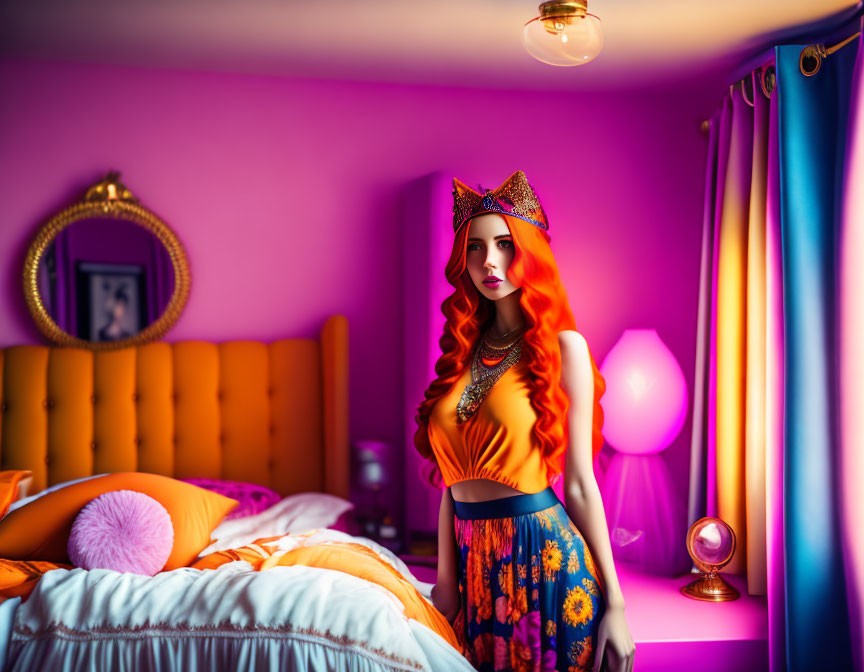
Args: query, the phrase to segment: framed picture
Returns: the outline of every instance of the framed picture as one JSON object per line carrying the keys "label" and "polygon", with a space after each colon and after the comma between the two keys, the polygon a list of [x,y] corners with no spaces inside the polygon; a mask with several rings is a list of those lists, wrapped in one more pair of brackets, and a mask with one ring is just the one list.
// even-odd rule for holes
{"label": "framed picture", "polygon": [[129,338],[138,333],[145,326],[144,309],[144,271],[143,266],[79,262],[76,267],[77,330],[79,337],[91,341],[114,341]]}

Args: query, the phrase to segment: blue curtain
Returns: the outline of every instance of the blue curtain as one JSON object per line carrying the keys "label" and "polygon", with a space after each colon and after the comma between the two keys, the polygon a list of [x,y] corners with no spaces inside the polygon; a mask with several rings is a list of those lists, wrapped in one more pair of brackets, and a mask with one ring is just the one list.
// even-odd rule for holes
{"label": "blue curtain", "polygon": [[838,403],[836,299],[836,242],[841,221],[843,176],[852,75],[858,48],[857,40],[824,59],[816,75],[809,77],[802,75],[798,60],[805,45],[784,45],[776,47],[784,298],[785,376],[785,550],[786,636],[788,670],[853,669],[837,500],[839,459],[836,414]]}

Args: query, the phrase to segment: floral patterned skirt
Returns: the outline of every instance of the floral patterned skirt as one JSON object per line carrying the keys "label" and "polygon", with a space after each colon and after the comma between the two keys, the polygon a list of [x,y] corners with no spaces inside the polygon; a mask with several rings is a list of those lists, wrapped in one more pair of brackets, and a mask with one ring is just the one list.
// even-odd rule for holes
{"label": "floral patterned skirt", "polygon": [[605,593],[586,542],[569,518],[564,507],[550,487],[541,492],[476,503],[454,502],[459,584],[461,607],[454,626],[465,656],[481,672],[511,670],[575,672],[592,669],[599,623],[605,611]]}

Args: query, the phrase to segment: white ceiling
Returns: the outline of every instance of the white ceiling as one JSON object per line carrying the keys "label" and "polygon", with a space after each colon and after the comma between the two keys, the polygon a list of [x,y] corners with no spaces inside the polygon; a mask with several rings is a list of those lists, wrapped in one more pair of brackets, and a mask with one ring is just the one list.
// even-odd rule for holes
{"label": "white ceiling", "polygon": [[805,25],[859,4],[849,0],[589,0],[589,10],[601,18],[605,36],[604,50],[593,63],[573,68],[557,68],[536,62],[521,49],[521,26],[537,13],[537,0],[330,0],[326,2],[273,0],[4,0],[0,8],[0,54],[7,58],[35,58],[377,81],[411,82],[500,88],[570,90],[585,88],[634,86],[726,71],[767,45],[778,32]]}

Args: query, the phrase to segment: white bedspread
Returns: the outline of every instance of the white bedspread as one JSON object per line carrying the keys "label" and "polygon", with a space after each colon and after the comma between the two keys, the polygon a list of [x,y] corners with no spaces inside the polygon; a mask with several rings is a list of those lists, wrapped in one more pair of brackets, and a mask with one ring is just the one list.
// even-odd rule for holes
{"label": "white bedspread", "polygon": [[[28,600],[16,608],[5,670],[119,670],[214,670],[426,670],[469,671],[474,670],[461,655],[432,630],[405,615],[403,606],[392,593],[375,584],[338,571],[301,566],[278,567],[256,572],[248,562],[237,561],[211,571],[183,568],[149,577],[102,570],[52,570],[43,577]],[[296,543],[285,539],[286,547]]]}

